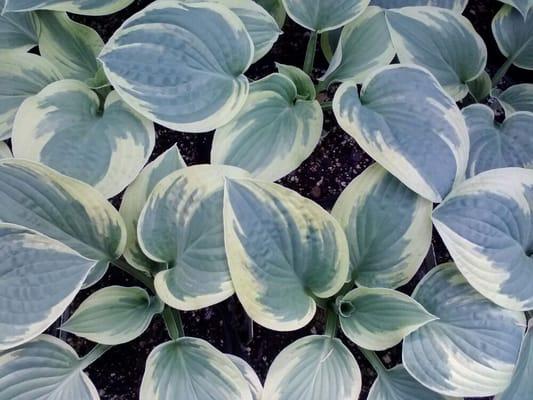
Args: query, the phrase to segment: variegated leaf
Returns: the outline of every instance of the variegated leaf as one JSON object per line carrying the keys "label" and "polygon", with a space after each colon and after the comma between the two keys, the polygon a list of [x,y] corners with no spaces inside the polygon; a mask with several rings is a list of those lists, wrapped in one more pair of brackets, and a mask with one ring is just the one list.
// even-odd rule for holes
{"label": "variegated leaf", "polygon": [[352,400],[358,398],[361,390],[361,375],[359,367],[354,357],[340,340],[326,336],[308,336],[296,341],[283,350],[276,358],[270,367],[265,384],[263,399],[274,400],[291,400],[295,399],[318,400],[332,399],[339,400]]}
{"label": "variegated leaf", "polygon": [[117,91],[129,105],[146,117],[171,129],[192,132],[203,132],[215,129],[227,123],[240,111],[246,100],[249,88],[248,80],[243,74],[251,64],[254,54],[253,43],[242,21],[225,6],[213,3],[184,3],[171,0],[161,0],[153,3],[127,20],[108,42],[100,55],[107,77]]}
{"label": "variegated leaf", "polygon": [[97,94],[82,82],[73,80],[63,80],[49,85],[37,95],[29,98],[20,106],[14,123],[12,143],[15,157],[40,162],[62,173],[87,183],[94,187],[109,199],[120,192],[134,180],[150,156],[155,144],[155,130],[153,124],[132,109],[114,92],[109,93],[103,105]]}
{"label": "variegated leaf", "polygon": [[315,203],[282,186],[272,183],[243,179],[227,178],[224,202],[224,227],[225,243],[231,276],[238,297],[251,319],[268,328],[283,331],[296,330],[306,325],[316,313],[315,297],[326,298],[335,295],[347,280],[349,265],[348,247],[341,227],[328,213]]}
{"label": "variegated leaf", "polygon": [[444,8],[452,10],[458,13],[462,13],[468,4],[468,0],[371,0],[371,4],[384,8],[388,9],[393,8],[399,8],[411,6],[430,6]]}
{"label": "variegated leaf", "polygon": [[5,0],[0,0],[0,52],[9,51],[19,51],[24,52],[29,50],[37,45],[40,31],[40,24],[37,16],[33,13],[2,13],[5,4]]}
{"label": "variegated leaf", "polygon": [[314,100],[316,97],[316,90],[313,82],[311,78],[303,71],[295,66],[276,63],[276,68],[278,69],[279,73],[290,79],[296,87],[297,93],[300,99],[309,100]]}
{"label": "variegated leaf", "polygon": [[462,110],[469,131],[470,141],[470,155],[466,176],[471,177],[487,170],[509,167],[516,167],[533,168],[533,112],[522,112],[514,113],[501,124],[495,120],[494,112],[487,106],[480,104],[476,104],[467,107]]}
{"label": "variegated leaf", "polygon": [[360,95],[354,83],[343,83],[336,92],[333,103],[333,108],[338,124],[354,138],[365,151],[412,190],[428,200],[439,203],[449,192],[455,183],[463,179],[468,159],[469,144],[467,128],[460,111],[454,101],[443,89],[432,75],[421,67],[401,65],[393,65],[376,70],[365,82]]}
{"label": "variegated leaf", "polygon": [[495,305],[472,288],[453,264],[444,264],[430,271],[418,285],[413,294],[413,298],[439,319],[425,325],[406,337],[403,343],[403,363],[408,372],[417,380],[428,388],[444,395],[452,396],[477,397],[491,396],[504,390],[510,382],[524,332],[525,318],[523,313],[505,310]]}
{"label": "variegated leaf", "polygon": [[257,178],[272,181],[278,180],[294,170],[312,153],[320,139],[323,123],[323,113],[317,100],[298,100],[297,95],[297,88],[289,78],[280,74],[272,74],[262,80],[252,84],[248,99],[238,115],[230,123],[216,130],[211,153],[211,163],[233,165],[249,171],[251,175]]}
{"label": "variegated leaf", "polygon": [[533,113],[533,84],[524,83],[512,86],[502,92],[492,93],[497,99],[504,109],[506,116],[508,117],[512,114],[518,111],[528,111]]}
{"label": "variegated leaf", "polygon": [[508,4],[520,11],[520,12],[523,16],[525,19],[527,17],[528,13],[533,7],[533,0],[498,0],[504,3]]}
{"label": "variegated leaf", "polygon": [[227,354],[227,356],[237,367],[240,371],[247,382],[252,395],[252,400],[261,400],[263,392],[263,386],[257,374],[251,366],[247,362],[240,358],[230,354]]}
{"label": "variegated leaf", "polygon": [[533,310],[533,259],[530,257],[533,251],[533,170],[518,168],[505,168],[486,171],[466,181],[455,189],[433,213],[434,224],[458,267],[472,286],[482,294],[500,306],[514,310]]}
{"label": "variegated leaf", "polygon": [[10,12],[15,12],[37,10],[47,10],[64,11],[76,14],[95,16],[106,15],[114,13],[123,9],[132,3],[135,0],[5,0],[5,11]]}
{"label": "variegated leaf", "polygon": [[271,14],[276,21],[279,27],[282,28],[285,22],[286,16],[286,12],[282,2],[282,0],[253,0]]}
{"label": "variegated leaf", "polygon": [[330,63],[337,48],[343,28],[339,28],[332,31],[323,32],[320,36],[320,41],[322,52],[327,60]]}

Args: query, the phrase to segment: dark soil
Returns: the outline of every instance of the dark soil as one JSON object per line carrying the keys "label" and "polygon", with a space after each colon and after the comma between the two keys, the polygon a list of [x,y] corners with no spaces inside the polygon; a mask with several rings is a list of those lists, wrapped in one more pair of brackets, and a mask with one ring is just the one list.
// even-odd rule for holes
{"label": "dark soil", "polygon": [[[300,331],[289,333],[274,332],[254,324],[252,329],[240,304],[233,298],[221,304],[195,312],[183,313],[186,335],[204,338],[222,351],[236,354],[247,360],[264,380],[269,366],[278,353],[296,339],[306,335],[323,333],[324,315],[320,312],[312,323]],[[336,126],[331,112],[327,112],[322,141],[312,155],[300,168],[281,180],[282,184],[317,202],[325,208],[330,209],[343,189],[372,162],[370,157],[363,152],[353,139]],[[131,343],[114,348],[87,370],[98,389],[103,400],[137,400],[146,357],[155,346],[169,339],[161,318],[156,318],[146,333]],[[302,66],[309,33],[287,19],[284,31],[271,53],[250,69],[248,76],[253,79],[258,79],[274,71],[274,62]],[[158,127],[157,143],[153,159],[176,142],[188,165],[208,162],[213,134],[185,134]],[[488,70],[492,74],[504,61],[492,37],[490,23],[501,4],[495,1],[471,0],[466,15],[486,41],[490,53]],[[74,16],[75,19],[96,29],[106,41],[125,19],[151,2],[139,0],[123,11],[108,17],[91,18]],[[139,284],[113,267],[103,280],[94,287],[81,293],[76,299],[73,309],[91,293],[100,288],[113,284],[134,285]],[[434,245],[436,255],[431,253],[415,279],[402,290],[409,294],[420,278],[437,263],[449,260],[449,256],[435,234]],[[347,340],[343,340],[353,351],[361,367],[364,386],[361,399],[365,399],[376,374],[356,348]],[[401,346],[381,354],[385,364],[391,366],[401,362]],[[66,339],[83,355],[91,348],[92,344],[67,334]],[[512,67],[508,75],[510,82],[521,82],[531,78],[526,72]],[[319,55],[316,64],[315,76],[319,76],[327,66],[325,59]]]}

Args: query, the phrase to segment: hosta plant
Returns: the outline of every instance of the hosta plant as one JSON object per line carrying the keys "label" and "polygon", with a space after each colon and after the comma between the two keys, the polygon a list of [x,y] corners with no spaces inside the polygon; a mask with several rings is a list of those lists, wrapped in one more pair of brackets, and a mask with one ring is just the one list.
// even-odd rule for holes
{"label": "hosta plant", "polygon": [[[357,400],[366,381],[354,354],[362,353],[378,374],[366,397],[372,400],[430,400],[491,396],[501,400],[528,400],[533,392],[533,327],[530,319],[533,302],[533,87],[530,83],[500,87],[510,66],[533,70],[533,1],[505,0],[491,25],[496,44],[507,60],[495,74],[487,71],[487,47],[465,15],[467,0],[156,0],[129,16],[106,43],[94,29],[76,22],[69,13],[100,17],[127,8],[132,0],[0,0],[0,140],[0,168],[0,400],[99,400],[99,392],[84,370],[111,348],[136,340],[160,316],[165,322],[169,338],[150,352],[138,392],[140,400]],[[247,361],[188,334],[179,314],[214,306],[235,295],[252,322],[283,333],[303,328],[319,315],[323,330],[296,340],[276,356],[263,382]],[[301,165],[320,143],[326,116],[333,119],[375,162],[346,186],[330,211],[278,182]],[[300,66],[277,63],[270,73],[252,81],[249,66],[262,60],[276,43],[288,18],[308,32],[307,52]],[[155,154],[156,123],[172,130],[200,135],[214,131],[210,164],[188,166],[175,146]],[[69,306],[78,293],[100,281],[111,265],[134,277],[138,286],[108,286],[92,292],[76,308]],[[452,258],[413,281],[432,246],[434,229]],[[95,343],[91,352],[79,354],[49,327],[67,314],[59,329]],[[377,353],[402,343],[402,362],[388,369]],[[321,48],[330,66],[320,73],[314,68],[317,47]]]}

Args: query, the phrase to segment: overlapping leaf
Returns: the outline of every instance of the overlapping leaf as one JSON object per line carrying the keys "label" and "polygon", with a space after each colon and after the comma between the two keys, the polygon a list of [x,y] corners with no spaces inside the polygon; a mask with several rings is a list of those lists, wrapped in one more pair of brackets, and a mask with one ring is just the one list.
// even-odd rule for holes
{"label": "overlapping leaf", "polygon": [[286,12],[282,2],[282,0],[253,0],[260,5],[272,15],[278,24],[279,27],[282,28],[284,24],[286,17]]}
{"label": "overlapping leaf", "polygon": [[261,400],[263,392],[263,387],[259,378],[254,370],[247,362],[240,358],[233,355],[227,354],[227,357],[235,364],[242,374],[247,382],[252,395],[252,400]]}
{"label": "overlapping leaf", "polygon": [[15,12],[37,10],[46,10],[65,11],[77,14],[96,16],[112,14],[126,7],[135,0],[5,0],[5,6],[4,11],[9,12]]}
{"label": "overlapping leaf", "polygon": [[533,0],[499,0],[502,2],[510,5],[519,10],[522,15],[526,18],[528,13],[531,8],[533,8]]}
{"label": "overlapping leaf", "polygon": [[497,92],[493,94],[498,100],[504,109],[507,117],[518,111],[528,111],[533,113],[533,84],[529,84],[525,83],[512,86],[502,92]]}
{"label": "overlapping leaf", "polygon": [[371,0],[371,4],[379,6],[387,9],[392,8],[400,8],[410,6],[428,6],[439,7],[449,9],[459,13],[462,13],[468,4],[468,0]]}
{"label": "overlapping leaf", "polygon": [[31,49],[37,45],[40,31],[40,24],[37,16],[33,13],[2,13],[5,4],[5,0],[0,0],[0,52],[7,51],[20,51],[24,52]]}
{"label": "overlapping leaf", "polygon": [[492,26],[492,30],[498,46],[503,55],[507,57],[515,66],[529,70],[533,69],[533,9],[530,9],[525,18],[518,10],[508,5],[504,5],[493,19]]}
{"label": "overlapping leaf", "polygon": [[5,158],[12,158],[12,154],[10,149],[6,143],[4,142],[0,142],[0,159]]}

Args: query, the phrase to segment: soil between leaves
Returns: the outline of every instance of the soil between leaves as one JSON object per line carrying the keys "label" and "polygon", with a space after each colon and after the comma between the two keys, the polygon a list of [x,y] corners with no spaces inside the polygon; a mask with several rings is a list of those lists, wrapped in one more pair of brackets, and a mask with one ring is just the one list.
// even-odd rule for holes
{"label": "soil between leaves", "polygon": [[[247,360],[264,380],[270,364],[280,351],[295,340],[305,335],[322,333],[325,325],[324,316],[320,310],[313,322],[301,330],[290,333],[278,333],[253,324],[253,333],[249,331],[244,312],[235,297],[216,306],[195,312],[182,313],[186,335],[205,339],[222,351],[235,354]],[[284,185],[315,201],[326,209],[330,210],[338,196],[347,185],[373,161],[362,151],[353,139],[336,126],[332,112],[326,110],[323,138],[311,157],[298,169],[280,181]],[[112,349],[88,369],[88,373],[98,389],[103,400],[136,400],[144,370],[145,361],[152,348],[168,339],[162,319],[157,316],[148,330],[135,341]],[[252,67],[247,74],[252,79],[258,79],[275,71],[274,62],[299,66],[303,64],[308,37],[307,31],[287,19],[282,35],[270,53]],[[152,159],[176,143],[188,165],[208,163],[213,134],[189,134],[177,133],[158,126],[156,147]],[[481,0],[471,0],[465,14],[485,40],[489,50],[489,73],[493,74],[504,61],[492,37],[490,26],[492,18],[500,7],[500,3]],[[90,17],[72,16],[76,20],[95,28],[106,41],[125,19],[153,1],[138,0],[123,11],[107,17]],[[71,312],[90,294],[100,288],[115,284],[131,287],[139,283],[115,268],[110,268],[110,272],[94,287],[80,293],[74,302]],[[435,233],[434,242],[436,256],[429,256],[417,276],[401,290],[410,294],[418,281],[433,265],[449,260],[449,255]],[[351,348],[360,365],[363,377],[363,389],[360,399],[365,399],[376,374],[357,349],[344,337],[344,342]],[[503,86],[532,79],[528,72],[512,67]],[[61,334],[82,356],[94,345],[71,335]],[[401,361],[401,345],[381,354],[384,362],[390,368]],[[327,61],[318,53],[314,72],[315,77],[321,75],[327,67]],[[120,200],[119,195],[113,202],[118,207]],[[51,334],[59,334],[56,329],[52,329]]]}

